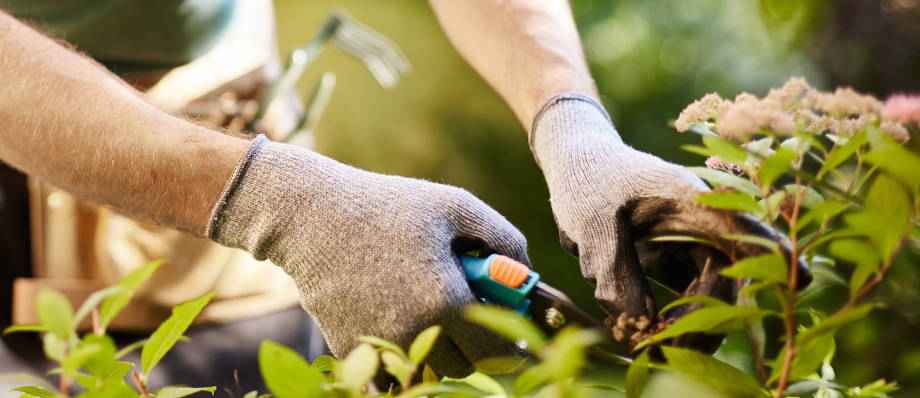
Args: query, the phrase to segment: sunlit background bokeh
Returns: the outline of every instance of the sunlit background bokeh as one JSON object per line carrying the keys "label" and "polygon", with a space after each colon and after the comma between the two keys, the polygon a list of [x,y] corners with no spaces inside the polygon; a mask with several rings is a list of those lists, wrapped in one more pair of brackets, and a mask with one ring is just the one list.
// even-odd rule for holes
{"label": "sunlit background bokeh", "polygon": [[[686,104],[711,91],[730,97],[744,90],[759,94],[793,76],[802,76],[821,89],[845,84],[884,97],[897,92],[920,92],[920,0],[758,0],[619,0],[572,0],[587,55],[603,99],[626,143],[683,164],[699,164],[703,159],[679,150],[681,144],[692,142],[696,137],[676,134],[668,125]],[[401,47],[414,69],[395,89],[381,89],[359,62],[331,48],[312,66],[300,88],[306,93],[323,72],[335,72],[338,84],[316,135],[318,150],[341,161],[374,171],[418,177],[465,187],[504,214],[528,236],[532,261],[544,278],[565,290],[584,306],[593,308],[592,288],[579,278],[577,260],[560,250],[543,179],[527,147],[524,132],[508,108],[451,47],[425,1],[312,0],[278,0],[276,4],[282,55],[309,39],[331,10],[340,9],[389,37]],[[847,384],[865,383],[880,377],[897,379],[905,387],[900,396],[920,396],[920,279],[917,249],[901,257],[883,293],[895,305],[839,332],[838,379]],[[840,290],[828,287],[828,301]]]}

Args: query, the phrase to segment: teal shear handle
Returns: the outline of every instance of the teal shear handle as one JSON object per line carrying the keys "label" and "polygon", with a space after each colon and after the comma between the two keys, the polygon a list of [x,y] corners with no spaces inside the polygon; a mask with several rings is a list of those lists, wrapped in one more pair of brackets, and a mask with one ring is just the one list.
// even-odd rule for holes
{"label": "teal shear handle", "polygon": [[540,280],[540,275],[530,269],[525,265],[505,256],[494,254],[484,258],[464,256],[460,257],[466,278],[470,285],[473,292],[482,302],[504,306],[512,309],[519,313],[527,315],[532,301],[527,297]]}

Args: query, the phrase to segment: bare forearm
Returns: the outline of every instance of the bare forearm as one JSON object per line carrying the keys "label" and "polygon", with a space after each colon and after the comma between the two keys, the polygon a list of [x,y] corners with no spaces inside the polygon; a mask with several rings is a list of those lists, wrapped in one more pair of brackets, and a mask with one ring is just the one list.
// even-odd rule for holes
{"label": "bare forearm", "polygon": [[225,136],[163,113],[148,104],[132,89],[90,60],[65,48],[0,12],[0,86],[0,159],[27,173],[93,202],[109,205],[129,215],[201,234],[206,226],[210,209],[246,148],[246,141]]}
{"label": "bare forearm", "polygon": [[535,113],[551,96],[563,92],[576,92],[596,98],[596,88],[588,70],[568,2],[564,0],[479,0],[473,1],[431,0],[432,5],[444,29],[457,49],[508,103],[525,128],[529,129]]}

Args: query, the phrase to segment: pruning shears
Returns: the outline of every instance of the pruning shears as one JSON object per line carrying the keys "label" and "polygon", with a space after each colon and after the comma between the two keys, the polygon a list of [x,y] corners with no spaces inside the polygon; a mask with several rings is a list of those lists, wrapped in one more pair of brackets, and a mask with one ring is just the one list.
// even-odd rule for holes
{"label": "pruning shears", "polygon": [[460,256],[466,278],[473,291],[482,302],[506,307],[528,317],[547,333],[552,335],[565,326],[574,325],[589,329],[603,329],[603,323],[581,309],[569,298],[564,293],[540,280],[540,274],[523,264],[503,255],[493,254],[483,258],[467,256]]}

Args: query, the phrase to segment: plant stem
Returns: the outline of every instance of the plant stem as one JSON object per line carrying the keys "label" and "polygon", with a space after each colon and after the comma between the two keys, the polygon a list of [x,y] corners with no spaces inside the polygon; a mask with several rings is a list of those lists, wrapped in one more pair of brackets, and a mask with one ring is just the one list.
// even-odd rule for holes
{"label": "plant stem", "polygon": [[104,331],[101,324],[100,317],[100,313],[98,308],[92,310],[91,315],[91,319],[92,323],[93,333],[100,336],[104,334]]}
{"label": "plant stem", "polygon": [[143,376],[136,370],[132,372],[132,379],[140,392],[142,397],[146,398],[150,398],[151,396],[143,379]]}
{"label": "plant stem", "polygon": [[59,378],[59,382],[58,389],[60,393],[66,397],[69,397],[70,387],[70,382],[69,378],[65,375],[61,374]]}
{"label": "plant stem", "polygon": [[[790,375],[797,348],[795,344],[796,327],[795,303],[797,298],[798,272],[798,246],[796,225],[799,216],[804,189],[799,189],[796,193],[792,213],[787,220],[790,232],[790,251],[788,264],[790,268],[789,275],[787,296],[784,307],[785,345],[785,355],[775,396],[777,398],[782,397],[788,385]],[[796,185],[801,185],[801,179],[796,175]]]}

